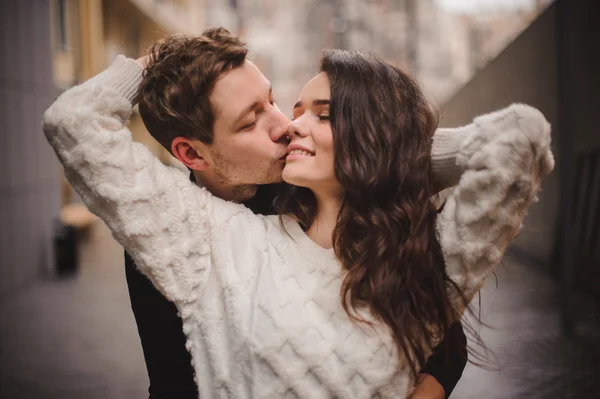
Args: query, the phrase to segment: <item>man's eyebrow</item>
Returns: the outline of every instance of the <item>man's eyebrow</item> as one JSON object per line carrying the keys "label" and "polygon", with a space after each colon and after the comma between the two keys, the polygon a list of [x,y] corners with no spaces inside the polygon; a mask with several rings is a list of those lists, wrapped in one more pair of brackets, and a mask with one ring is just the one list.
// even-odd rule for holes
{"label": "man's eyebrow", "polygon": [[[327,105],[330,105],[330,100],[326,99],[317,99],[312,102],[313,107],[314,106]],[[294,109],[302,106],[303,105],[301,101],[298,101],[293,107]]]}

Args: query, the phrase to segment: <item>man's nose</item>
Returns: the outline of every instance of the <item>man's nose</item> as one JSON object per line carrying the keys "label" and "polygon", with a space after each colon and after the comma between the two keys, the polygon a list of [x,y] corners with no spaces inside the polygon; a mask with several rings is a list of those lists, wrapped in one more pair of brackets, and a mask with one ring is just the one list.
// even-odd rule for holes
{"label": "man's nose", "polygon": [[282,125],[275,128],[271,129],[270,136],[271,140],[276,143],[280,143],[279,142],[283,143],[288,144],[290,140],[290,136],[289,136],[287,127],[286,125]]}
{"label": "man's nose", "polygon": [[274,128],[271,129],[270,133],[270,137],[273,142],[289,142],[288,125],[290,122],[289,118],[279,111],[277,109],[277,115],[276,119],[274,123]]}

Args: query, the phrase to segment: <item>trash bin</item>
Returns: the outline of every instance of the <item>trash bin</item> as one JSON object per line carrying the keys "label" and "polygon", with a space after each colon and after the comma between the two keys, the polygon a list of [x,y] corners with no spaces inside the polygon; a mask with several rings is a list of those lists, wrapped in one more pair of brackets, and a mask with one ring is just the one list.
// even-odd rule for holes
{"label": "trash bin", "polygon": [[79,267],[77,229],[73,226],[64,224],[59,218],[54,221],[54,235],[53,239],[55,256],[56,273],[60,276],[72,275],[76,273]]}

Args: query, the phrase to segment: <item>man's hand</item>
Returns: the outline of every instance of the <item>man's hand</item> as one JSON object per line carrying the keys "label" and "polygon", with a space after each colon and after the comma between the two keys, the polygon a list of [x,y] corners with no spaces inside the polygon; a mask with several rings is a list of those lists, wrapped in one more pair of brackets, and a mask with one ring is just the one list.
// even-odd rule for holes
{"label": "man's hand", "polygon": [[445,394],[444,389],[440,383],[432,376],[428,374],[420,374],[419,376],[417,385],[413,393],[410,397],[410,399],[445,399]]}

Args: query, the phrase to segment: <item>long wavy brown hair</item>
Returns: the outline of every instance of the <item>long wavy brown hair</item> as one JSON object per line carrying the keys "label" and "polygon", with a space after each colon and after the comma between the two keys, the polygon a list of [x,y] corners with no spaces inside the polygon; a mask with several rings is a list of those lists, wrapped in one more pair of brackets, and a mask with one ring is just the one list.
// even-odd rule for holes
{"label": "long wavy brown hair", "polygon": [[[450,326],[460,315],[452,305],[449,295],[453,288],[461,299],[459,288],[446,275],[442,252],[435,229],[437,212],[432,200],[435,194],[431,163],[432,137],[438,125],[438,118],[415,80],[401,70],[375,57],[343,50],[332,50],[325,53],[319,69],[329,77],[331,89],[330,119],[333,135],[335,173],[344,190],[342,205],[333,235],[334,250],[346,270],[341,292],[341,300],[348,315],[356,322],[367,322],[355,311],[366,307],[391,329],[400,357],[406,360],[412,374],[415,378],[428,356]],[[316,199],[309,189],[289,185],[275,201],[279,214],[294,214],[304,229],[311,227],[317,212]],[[445,341],[448,347],[462,344]]]}

